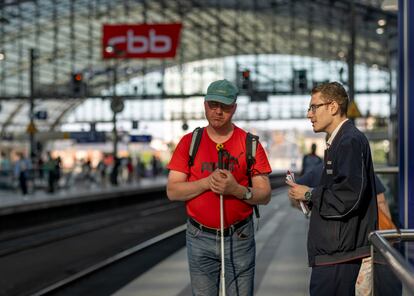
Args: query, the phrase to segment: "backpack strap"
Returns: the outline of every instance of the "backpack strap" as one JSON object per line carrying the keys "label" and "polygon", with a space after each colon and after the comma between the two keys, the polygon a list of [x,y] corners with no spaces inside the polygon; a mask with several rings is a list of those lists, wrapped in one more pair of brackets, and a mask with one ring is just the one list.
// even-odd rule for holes
{"label": "backpack strap", "polygon": [[188,165],[189,167],[193,166],[195,157],[199,147],[201,140],[204,128],[197,127],[192,133],[192,138],[190,147],[189,152],[189,156]]}
{"label": "backpack strap", "polygon": [[[255,156],[256,158],[257,144],[258,146],[259,137],[248,132],[246,136],[246,156],[247,170],[246,175],[247,173],[249,187],[252,187],[252,167],[256,161]],[[259,209],[257,205],[253,206],[256,218],[260,218],[260,214]]]}

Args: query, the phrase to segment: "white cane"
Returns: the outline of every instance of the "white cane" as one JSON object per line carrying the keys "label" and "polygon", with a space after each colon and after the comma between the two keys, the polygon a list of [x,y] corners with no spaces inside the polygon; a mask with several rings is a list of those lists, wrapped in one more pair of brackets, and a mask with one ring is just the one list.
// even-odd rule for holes
{"label": "white cane", "polygon": [[222,296],[225,296],[226,294],[225,281],[225,265],[224,246],[224,233],[223,235],[224,229],[224,221],[223,198],[223,194],[220,194],[220,219],[221,239],[221,270]]}
{"label": "white cane", "polygon": [[[221,296],[225,296],[226,295],[225,274],[225,264],[224,243],[224,201],[223,194],[220,194],[220,219],[221,247],[221,281],[220,279],[221,287]],[[216,149],[217,147],[218,153],[218,165],[219,169],[223,169],[224,168],[223,157],[224,150],[222,149],[224,148],[223,144],[217,144]]]}

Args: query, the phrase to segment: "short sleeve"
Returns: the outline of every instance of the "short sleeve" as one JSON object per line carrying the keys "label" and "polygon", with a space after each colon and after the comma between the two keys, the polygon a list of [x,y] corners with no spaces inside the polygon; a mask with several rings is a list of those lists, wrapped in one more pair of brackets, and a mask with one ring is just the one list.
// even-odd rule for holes
{"label": "short sleeve", "polygon": [[184,173],[188,175],[190,172],[190,168],[188,167],[189,155],[189,150],[191,139],[191,134],[192,133],[185,135],[180,141],[177,146],[167,167],[170,170],[178,171]]}
{"label": "short sleeve", "polygon": [[259,142],[257,147],[256,154],[256,158],[255,163],[252,168],[252,174],[253,176],[263,174],[270,174],[272,170],[271,169],[266,153],[260,142]]}

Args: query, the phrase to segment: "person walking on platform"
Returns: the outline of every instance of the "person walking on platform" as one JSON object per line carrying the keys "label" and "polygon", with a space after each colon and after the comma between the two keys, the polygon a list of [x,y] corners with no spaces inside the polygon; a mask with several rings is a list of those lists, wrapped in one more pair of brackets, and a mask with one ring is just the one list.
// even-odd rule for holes
{"label": "person walking on platform", "polygon": [[102,186],[106,186],[106,170],[107,168],[103,157],[99,162],[96,168],[98,172],[100,179],[101,184]]}
{"label": "person walking on platform", "polygon": [[[198,150],[191,164],[189,153],[193,137],[191,133],[185,135],[178,144],[168,165],[169,173],[167,187],[167,195],[171,201],[185,201],[188,218],[186,238],[191,281],[193,295],[218,295],[220,283],[221,260],[221,252],[217,248],[220,243],[220,195],[224,196],[224,232],[225,287],[228,295],[253,295],[254,287],[255,253],[254,227],[252,217],[253,205],[266,204],[270,201],[271,190],[268,174],[272,171],[263,148],[259,142],[257,146],[256,160],[252,168],[252,184],[249,188],[249,178],[247,174],[246,147],[246,141],[247,133],[232,123],[232,119],[237,107],[236,102],[238,90],[233,84],[226,80],[219,80],[210,84],[205,97],[204,106],[208,125],[201,130],[202,135]],[[228,169],[218,169],[218,155],[217,144],[228,152]]]}
{"label": "person walking on platform", "polygon": [[327,147],[325,151],[323,172],[319,184],[313,188],[287,181],[290,187],[288,194],[291,199],[307,202],[312,211],[310,218],[308,237],[308,252],[309,264],[312,268],[310,283],[310,296],[338,295],[355,295],[355,286],[362,259],[371,255],[368,239],[369,233],[377,229],[377,208],[375,184],[375,177],[369,144],[365,136],[347,119],[346,115],[349,99],[345,90],[342,85],[336,82],[322,84],[313,88],[307,117],[311,120],[314,132],[327,132]]}
{"label": "person walking on platform", "polygon": [[135,170],[136,177],[136,181],[139,183],[141,180],[141,179],[145,177],[145,169],[146,171],[145,165],[142,161],[140,156],[138,155],[136,159]]}
{"label": "person walking on platform", "polygon": [[52,156],[50,152],[48,152],[47,155],[47,160],[44,164],[44,170],[47,176],[48,184],[47,192],[50,193],[54,193],[56,188],[56,161]]}
{"label": "person walking on platform", "polygon": [[161,162],[159,158],[154,154],[151,159],[151,165],[152,173],[152,177],[155,178],[158,176],[162,169],[161,164]]}
{"label": "person walking on platform", "polygon": [[110,181],[113,186],[118,186],[118,179],[119,169],[121,164],[121,160],[117,157],[114,157],[112,171],[111,169],[110,176]]}
{"label": "person walking on platform", "polygon": [[31,164],[29,160],[25,157],[23,153],[19,153],[18,155],[19,159],[16,162],[14,166],[14,173],[15,177],[19,180],[19,186],[21,190],[23,195],[26,195],[28,192],[28,184],[27,186],[28,179],[28,175],[31,168]]}

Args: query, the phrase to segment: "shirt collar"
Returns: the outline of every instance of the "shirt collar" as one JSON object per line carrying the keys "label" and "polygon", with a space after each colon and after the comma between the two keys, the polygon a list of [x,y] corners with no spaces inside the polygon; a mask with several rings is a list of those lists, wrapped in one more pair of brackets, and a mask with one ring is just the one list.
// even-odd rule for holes
{"label": "shirt collar", "polygon": [[327,141],[326,145],[328,149],[330,147],[335,137],[344,123],[349,120],[347,118],[340,123],[339,124],[335,129]]}

